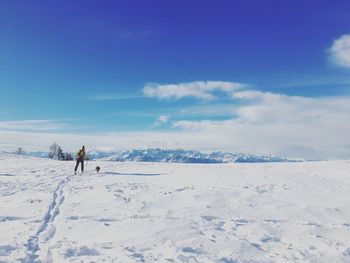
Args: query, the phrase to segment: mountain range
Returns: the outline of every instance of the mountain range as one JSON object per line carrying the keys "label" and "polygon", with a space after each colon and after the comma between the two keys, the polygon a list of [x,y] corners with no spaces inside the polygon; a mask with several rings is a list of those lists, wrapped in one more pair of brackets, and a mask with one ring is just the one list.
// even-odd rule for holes
{"label": "mountain range", "polygon": [[[208,153],[204,153],[199,151],[178,149],[174,150],[170,150],[155,148],[157,149],[134,150],[130,150],[110,152],[99,151],[97,150],[89,151],[87,155],[89,160],[98,160],[122,162],[161,162],[184,163],[254,163],[277,162],[289,162],[304,161],[300,159],[293,159],[269,155],[257,155],[237,153],[221,152],[220,151]],[[47,158],[48,154],[47,152],[27,152],[26,155],[43,158]]]}

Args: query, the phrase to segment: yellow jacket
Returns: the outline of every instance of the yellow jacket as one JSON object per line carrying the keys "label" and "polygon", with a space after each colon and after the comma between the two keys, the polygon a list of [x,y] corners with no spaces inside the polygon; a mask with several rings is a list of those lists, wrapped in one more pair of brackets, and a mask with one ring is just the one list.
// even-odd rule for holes
{"label": "yellow jacket", "polygon": [[80,149],[77,153],[77,159],[82,159],[80,158],[85,159],[86,159],[86,154],[84,150]]}

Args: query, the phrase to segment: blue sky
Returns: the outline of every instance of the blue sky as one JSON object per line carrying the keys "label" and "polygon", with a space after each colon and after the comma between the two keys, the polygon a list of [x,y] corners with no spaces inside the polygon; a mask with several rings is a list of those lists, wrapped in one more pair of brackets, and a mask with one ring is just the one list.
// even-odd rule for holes
{"label": "blue sky", "polygon": [[[51,141],[60,141],[67,148],[74,147],[85,140],[62,140],[62,134],[76,138],[80,135],[95,137],[85,137],[93,147],[112,146],[107,142],[95,138],[110,136],[111,142],[126,137],[133,142],[148,137],[140,144],[112,144],[113,148],[160,146],[169,147],[183,147],[283,154],[337,157],[350,157],[349,142],[345,137],[349,127],[339,126],[348,113],[347,101],[350,93],[349,37],[350,31],[350,3],[345,1],[157,1],[0,1],[0,128],[3,138],[0,144],[3,148],[16,147],[19,137],[29,138],[22,144],[35,149],[35,140],[32,136],[39,134],[48,136],[42,148]],[[284,134],[291,128],[298,132],[312,128],[330,130],[308,146],[311,138],[281,137],[278,141],[290,140],[290,145],[278,143],[267,135],[277,129]],[[226,130],[227,144],[214,142],[217,135]],[[307,124],[321,113],[322,117],[321,126]],[[325,138],[343,138],[318,148]],[[293,109],[271,119],[272,113],[289,108]],[[257,132],[242,140],[242,136],[248,128]],[[303,120],[288,119],[301,111]],[[191,134],[196,137],[200,134],[203,138],[192,144]],[[334,120],[333,114],[340,111],[341,118]],[[268,141],[268,145],[258,144],[261,140]],[[209,144],[206,135],[214,136]],[[254,92],[254,96],[247,96],[247,92]],[[285,127],[280,123],[287,119]],[[265,137],[254,136],[267,133]],[[337,132],[331,133],[335,125]],[[242,124],[247,126],[238,131]]]}

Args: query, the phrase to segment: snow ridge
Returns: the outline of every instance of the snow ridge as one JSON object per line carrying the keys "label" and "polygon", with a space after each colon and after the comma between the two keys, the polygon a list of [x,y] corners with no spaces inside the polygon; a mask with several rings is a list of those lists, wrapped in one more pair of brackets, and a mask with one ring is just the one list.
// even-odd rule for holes
{"label": "snow ridge", "polygon": [[[67,176],[59,182],[56,188],[53,193],[53,197],[51,202],[39,228],[34,236],[31,236],[28,240],[26,245],[27,249],[27,255],[23,262],[28,263],[40,262],[38,259],[38,255],[36,255],[37,251],[40,250],[39,246],[40,240],[47,241],[53,237],[55,233],[55,228],[53,225],[54,220],[59,213],[59,209],[63,202],[65,197],[64,198],[63,190],[64,186],[70,181],[72,176]],[[50,223],[51,227],[49,228]]]}

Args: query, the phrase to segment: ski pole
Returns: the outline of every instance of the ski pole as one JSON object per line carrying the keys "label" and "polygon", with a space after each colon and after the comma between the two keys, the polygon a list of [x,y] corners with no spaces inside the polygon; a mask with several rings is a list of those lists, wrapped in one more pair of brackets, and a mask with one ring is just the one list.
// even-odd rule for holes
{"label": "ski pole", "polygon": [[87,173],[88,163],[88,158],[86,158],[86,168],[85,169]]}

